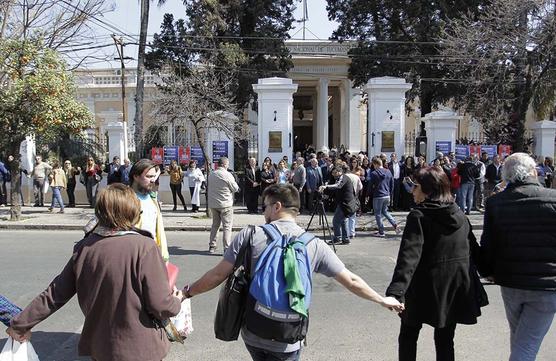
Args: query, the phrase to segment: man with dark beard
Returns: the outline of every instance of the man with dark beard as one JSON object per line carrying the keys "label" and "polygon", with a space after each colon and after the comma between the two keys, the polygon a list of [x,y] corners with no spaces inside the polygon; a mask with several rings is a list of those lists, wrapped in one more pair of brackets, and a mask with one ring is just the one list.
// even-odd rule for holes
{"label": "man with dark beard", "polygon": [[155,183],[160,175],[160,170],[154,162],[148,159],[141,159],[133,165],[129,173],[130,186],[135,192],[141,204],[141,216],[139,222],[135,227],[150,232],[155,241],[160,249],[163,259],[168,262],[169,256],[166,238],[160,207],[156,197],[155,187]]}

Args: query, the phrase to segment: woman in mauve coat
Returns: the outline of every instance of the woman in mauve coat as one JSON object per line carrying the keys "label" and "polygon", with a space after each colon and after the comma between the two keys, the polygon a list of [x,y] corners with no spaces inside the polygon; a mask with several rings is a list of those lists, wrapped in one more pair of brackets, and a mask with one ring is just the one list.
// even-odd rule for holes
{"label": "woman in mauve coat", "polygon": [[450,191],[450,183],[444,171],[434,167],[423,167],[414,173],[415,184],[412,194],[417,205],[408,215],[392,280],[386,292],[386,296],[392,296],[405,303],[405,310],[400,314],[401,324],[399,339],[399,361],[416,360],[417,340],[423,323],[434,327],[434,337],[436,348],[436,359],[444,361],[454,360],[454,345],[453,340],[457,324],[475,324],[480,313],[480,307],[488,303],[472,259],[472,254],[478,256],[478,245],[467,218],[455,203]]}
{"label": "woman in mauve coat", "polygon": [[138,222],[141,210],[139,201],[131,187],[118,183],[113,183],[99,192],[95,209],[98,225],[91,233],[74,246],[73,254],[62,271],[43,292],[34,299],[24,310],[11,320],[11,326],[6,332],[17,341],[21,342],[30,339],[30,329],[58,310],[76,294],[81,309],[85,317],[78,346],[79,356],[89,356],[96,361],[160,361],[167,355],[169,344],[165,331],[159,326],[160,322],[178,314],[183,296],[181,291],[174,292],[170,289],[166,268],[159,249],[153,239],[142,234],[132,226]]}

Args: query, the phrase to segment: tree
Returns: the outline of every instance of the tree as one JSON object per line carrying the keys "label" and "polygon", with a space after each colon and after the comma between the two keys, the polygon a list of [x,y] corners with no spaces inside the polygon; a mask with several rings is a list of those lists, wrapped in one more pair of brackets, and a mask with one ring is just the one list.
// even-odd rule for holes
{"label": "tree", "polygon": [[442,43],[441,54],[445,57],[448,68],[465,86],[463,95],[457,98],[457,103],[484,125],[485,132],[491,141],[512,144],[516,151],[522,151],[526,147],[525,130],[526,115],[529,109],[533,110],[537,118],[554,117],[556,96],[556,3],[552,0],[494,0],[476,19],[467,15],[449,23],[441,38]]}
{"label": "tree", "polygon": [[332,38],[342,41],[356,41],[358,45],[349,51],[352,61],[349,70],[349,75],[356,85],[361,85],[367,82],[369,78],[379,76],[390,76],[403,77],[414,84],[408,98],[410,101],[418,95],[422,116],[432,111],[432,107],[449,99],[458,92],[457,84],[442,82],[447,72],[439,58],[439,53],[435,41],[439,36],[443,25],[447,20],[457,18],[465,13],[476,14],[485,0],[472,0],[468,1],[446,0],[433,1],[415,0],[327,0],[327,8],[330,19],[339,22],[339,27],[332,33]]}
{"label": "tree", "polygon": [[[146,43],[148,28],[150,1],[152,0],[141,0],[140,29],[138,49],[137,63],[136,102],[135,101],[136,107],[134,123],[135,123],[135,133],[134,135],[137,153],[140,159],[144,154],[143,146],[143,112],[144,90],[145,53]],[[164,4],[166,0],[158,0],[158,5],[160,6]]]}
{"label": "tree", "polygon": [[[187,77],[181,76],[173,72],[164,78],[164,83],[159,87],[161,92],[160,97],[155,100],[155,113],[161,121],[156,125],[165,127],[171,123],[184,125],[193,131],[201,148],[205,161],[207,178],[211,170],[211,161],[209,157],[207,138],[209,132],[216,131],[223,133],[228,138],[237,141],[247,138],[246,128],[242,128],[240,120],[237,116],[238,112],[231,89],[235,83],[234,73],[220,71],[214,65],[210,64],[201,64],[189,71]],[[207,206],[207,215],[211,215]]]}
{"label": "tree", "polygon": [[[0,63],[2,67],[4,78],[0,93],[0,149],[6,149],[10,154],[17,155],[19,151],[19,145],[24,140],[26,135],[33,134],[44,143],[55,141],[62,134],[79,134],[84,130],[93,126],[93,117],[85,105],[75,100],[75,87],[72,75],[67,72],[65,64],[60,58],[57,52],[48,48],[38,41],[24,40],[7,40],[0,43]],[[19,197],[11,197],[17,202],[12,204],[13,210],[11,220],[18,220],[20,215]],[[20,165],[12,164],[12,179],[17,179],[19,175],[18,170]],[[18,185],[16,181],[12,185],[12,194],[19,194]]]}
{"label": "tree", "polygon": [[[93,118],[85,106],[75,100],[75,87],[72,79],[58,53],[65,52],[67,57],[76,46],[93,37],[94,33],[88,24],[91,19],[107,11],[104,0],[82,0],[76,3],[69,0],[25,0],[21,3],[10,0],[1,0],[0,5],[1,12],[0,43],[0,135],[0,150],[14,155],[14,161],[10,162],[12,177],[11,189],[12,197],[11,220],[18,220],[22,214],[18,195],[20,190],[19,177],[19,143],[28,135],[34,134],[38,142],[45,144],[59,142],[60,138],[64,139],[73,135],[75,141],[79,141],[79,132],[93,125]],[[77,59],[79,63],[88,57]]]}
{"label": "tree", "polygon": [[81,0],[75,4],[68,0],[53,1],[49,0],[26,0],[22,2],[17,2],[13,0],[0,0],[1,21],[0,34],[0,39],[41,39],[44,46],[53,49],[67,49],[76,45],[81,45],[85,39],[94,39],[92,30],[89,25],[90,19],[106,12],[108,9],[105,5],[105,0]]}
{"label": "tree", "polygon": [[187,70],[193,67],[196,62],[211,62],[215,67],[215,71],[233,72],[235,79],[230,89],[234,97],[234,102],[239,110],[243,110],[254,94],[251,86],[258,78],[268,76],[283,76],[292,66],[289,52],[284,43],[293,24],[294,0],[256,0],[236,1],[214,0],[195,0],[185,2],[187,19],[174,21],[171,15],[166,14],[159,34],[155,34],[152,45],[152,50],[147,56],[147,67],[158,72],[169,63],[174,63],[173,68],[182,76],[187,76]]}

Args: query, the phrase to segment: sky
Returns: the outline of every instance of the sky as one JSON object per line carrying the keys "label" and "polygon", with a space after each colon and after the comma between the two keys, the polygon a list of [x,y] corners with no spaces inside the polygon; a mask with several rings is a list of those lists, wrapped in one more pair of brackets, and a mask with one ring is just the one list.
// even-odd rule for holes
{"label": "sky", "polygon": [[[123,37],[124,41],[138,41],[140,22],[140,0],[121,0],[106,3],[113,6],[115,10],[105,13],[100,19],[121,30],[122,33],[129,35]],[[308,0],[308,11],[309,19],[306,24],[306,39],[328,39],[338,24],[328,21],[326,9],[326,0]],[[163,6],[157,7],[155,1],[151,2],[149,22],[149,35],[151,40],[153,34],[159,31],[162,20],[165,13],[172,13],[176,19],[185,17],[185,8],[181,0],[167,0]],[[118,56],[114,47],[108,46],[88,53],[89,57],[81,64],[80,68],[120,68],[119,62],[112,59]],[[114,31],[99,25],[94,25],[95,41],[97,45],[114,44],[110,36]],[[296,28],[289,32],[293,39],[302,39],[302,23],[295,23]],[[129,45],[124,48],[124,55],[137,59],[137,46]],[[294,15],[296,19],[302,18],[302,7],[299,1]],[[69,59],[69,64],[76,64],[76,59],[83,59],[83,51],[75,55],[75,59]],[[127,60],[126,67],[135,67],[135,60]]]}

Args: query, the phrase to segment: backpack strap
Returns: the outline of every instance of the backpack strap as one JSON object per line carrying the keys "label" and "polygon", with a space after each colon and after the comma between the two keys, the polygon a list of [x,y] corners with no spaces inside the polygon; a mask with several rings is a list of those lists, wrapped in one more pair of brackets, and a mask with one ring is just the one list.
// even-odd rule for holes
{"label": "backpack strap", "polygon": [[272,241],[267,243],[270,243],[277,240],[278,240],[282,238],[282,234],[281,233],[275,225],[271,224],[265,224],[261,226],[267,235],[271,240]]}
{"label": "backpack strap", "polygon": [[297,241],[298,240],[303,243],[306,246],[315,239],[316,239],[316,236],[309,232],[305,232],[303,233],[297,237]]}

